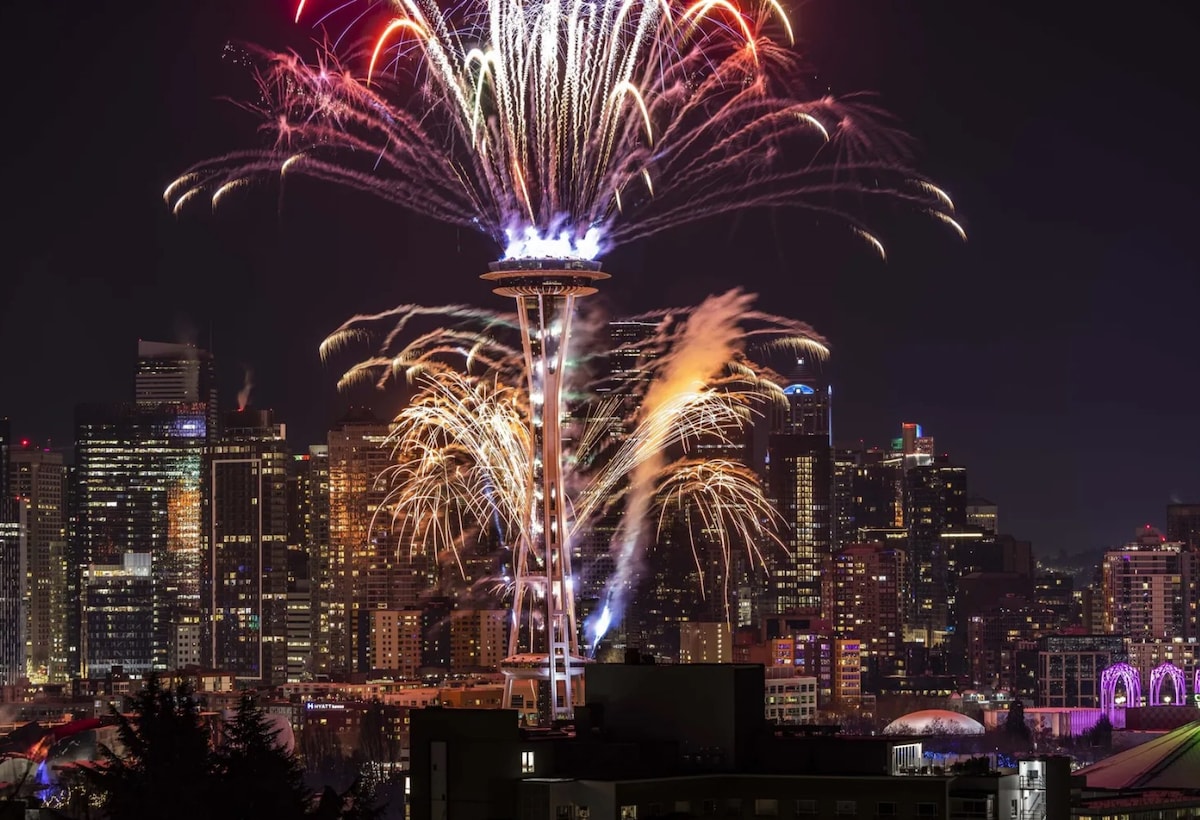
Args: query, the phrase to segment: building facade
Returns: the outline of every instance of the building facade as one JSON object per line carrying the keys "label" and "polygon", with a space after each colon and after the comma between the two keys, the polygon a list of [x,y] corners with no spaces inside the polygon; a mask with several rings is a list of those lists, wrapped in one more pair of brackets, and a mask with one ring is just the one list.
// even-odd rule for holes
{"label": "building facade", "polygon": [[422,611],[418,609],[403,609],[397,610],[378,609],[370,611],[371,627],[370,644],[372,669],[391,673],[402,679],[417,679],[422,663]]}
{"label": "building facade", "polygon": [[432,586],[433,568],[429,559],[401,548],[393,535],[393,520],[383,509],[389,488],[384,472],[391,462],[390,452],[385,445],[391,428],[366,410],[354,410],[333,427],[328,436],[329,470],[329,548],[328,555],[329,599],[328,603],[329,651],[333,670],[366,671],[370,664],[370,612],[379,609],[403,609],[417,606],[420,596]]}
{"label": "building facade", "polygon": [[35,684],[64,682],[68,679],[67,632],[67,469],[61,452],[26,445],[9,449],[9,495],[24,502],[26,509],[26,646],[25,653],[28,678]]}
{"label": "building facade", "polygon": [[[118,565],[126,552],[152,554],[155,577],[151,592],[155,613],[152,632],[153,669],[166,670],[173,626],[182,618],[201,609],[201,580],[205,548],[202,506],[205,492],[209,408],[204,404],[167,404],[82,405],[76,409],[76,468],[74,474],[75,527],[72,536],[69,586],[82,589],[81,573],[88,565]],[[75,611],[68,625],[82,624],[81,612]],[[74,634],[68,636],[68,645],[78,645]]]}
{"label": "building facade", "polygon": [[211,667],[231,671],[237,678],[272,685],[287,680],[287,457],[284,425],[275,423],[269,410],[240,410],[228,415],[223,435],[213,447],[209,462],[211,494],[208,523],[209,552],[205,575],[206,597],[204,609],[209,631]]}
{"label": "building facade", "polygon": [[705,663],[732,663],[732,639],[729,621],[709,622],[694,622],[688,621],[680,623],[680,639],[679,662],[684,664]]}
{"label": "building facade", "polygon": [[0,551],[0,686],[14,686],[27,677],[25,657],[27,620],[26,518],[25,505],[21,502],[14,503],[5,496],[0,502]]}
{"label": "building facade", "polygon": [[826,599],[829,603],[834,632],[839,638],[857,638],[861,643],[863,665],[871,679],[901,672],[903,629],[902,611],[906,596],[906,569],[903,549],[877,542],[852,544],[841,549],[831,560],[825,577]]}
{"label": "building facade", "polygon": [[1105,631],[1126,636],[1135,641],[1167,640],[1197,636],[1197,603],[1200,599],[1200,554],[1187,549],[1184,544],[1168,542],[1162,534],[1150,527],[1138,531],[1137,538],[1122,549],[1106,552],[1102,564],[1103,610]]}
{"label": "building facade", "polygon": [[116,666],[132,677],[143,675],[156,669],[155,614],[153,557],[151,553],[126,552],[120,558],[120,564],[90,564],[83,572],[82,639],[83,678],[95,678],[111,674]]}
{"label": "building facade", "polygon": [[1100,680],[1102,671],[1114,663],[1126,661],[1128,657],[1125,638],[1118,635],[1048,635],[1038,640],[1038,707],[1079,707],[1098,708],[1100,704]]}

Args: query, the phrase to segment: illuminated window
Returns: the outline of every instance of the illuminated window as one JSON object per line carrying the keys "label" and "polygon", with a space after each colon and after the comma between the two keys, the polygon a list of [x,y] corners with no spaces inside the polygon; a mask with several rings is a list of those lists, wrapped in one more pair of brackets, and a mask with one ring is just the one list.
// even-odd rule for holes
{"label": "illuminated window", "polygon": [[535,767],[535,760],[533,751],[521,751],[521,774],[533,774]]}
{"label": "illuminated window", "polygon": [[620,807],[620,820],[637,820],[637,805],[626,805]]}

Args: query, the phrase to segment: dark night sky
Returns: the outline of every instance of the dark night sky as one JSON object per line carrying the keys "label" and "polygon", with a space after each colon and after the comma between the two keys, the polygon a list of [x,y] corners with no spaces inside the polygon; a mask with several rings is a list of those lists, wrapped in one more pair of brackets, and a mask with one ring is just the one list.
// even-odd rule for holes
{"label": "dark night sky", "polygon": [[[793,13],[813,67],[835,92],[873,90],[920,141],[923,168],[953,194],[972,238],[965,246],[934,225],[905,218],[876,226],[890,244],[887,264],[797,212],[760,213],[686,229],[608,255],[606,297],[619,311],[688,303],[737,285],[759,294],[767,309],[808,320],[832,340],[836,438],[884,444],[908,420],[921,422],[969,473],[971,490],[999,502],[1003,529],[1032,540],[1041,555],[1121,544],[1141,522],[1160,523],[1169,500],[1200,501],[1200,395],[1196,234],[1200,173],[1195,147],[1200,125],[1192,54],[1199,32],[1186,2],[1147,2],[1111,10],[1078,2],[979,3],[960,0],[810,0]],[[401,303],[470,300],[503,307],[475,278],[493,251],[483,241],[346,192],[299,185],[278,206],[274,193],[239,197],[217,214],[173,219],[159,198],[164,185],[192,161],[253,143],[253,121],[220,97],[245,91],[245,72],[220,58],[230,38],[279,47],[305,44],[307,33],[290,25],[290,0],[139,3],[89,3],[25,3],[7,11],[9,31],[0,335],[6,363],[0,381],[0,414],[12,417],[15,434],[67,443],[75,402],[128,399],[137,337],[213,344],[231,402],[248,364],[255,371],[255,405],[277,407],[297,444],[316,440],[341,402],[315,346],[345,316]]]}

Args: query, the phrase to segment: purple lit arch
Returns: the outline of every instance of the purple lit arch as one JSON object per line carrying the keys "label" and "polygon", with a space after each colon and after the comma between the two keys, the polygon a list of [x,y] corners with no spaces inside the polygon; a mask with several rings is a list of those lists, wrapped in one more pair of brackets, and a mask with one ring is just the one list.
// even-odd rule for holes
{"label": "purple lit arch", "polygon": [[1116,663],[1104,669],[1101,675],[1101,689],[1100,693],[1101,709],[1110,714],[1117,708],[1116,697],[1116,691],[1118,683],[1123,683],[1126,696],[1126,703],[1120,706],[1136,706],[1140,703],[1141,697],[1140,677],[1137,669],[1127,663]]}
{"label": "purple lit arch", "polygon": [[1163,705],[1162,696],[1162,685],[1168,679],[1172,682],[1174,691],[1171,699],[1167,704],[1186,704],[1186,693],[1184,672],[1170,662],[1164,662],[1152,670],[1150,678],[1149,695],[1149,702],[1151,706]]}

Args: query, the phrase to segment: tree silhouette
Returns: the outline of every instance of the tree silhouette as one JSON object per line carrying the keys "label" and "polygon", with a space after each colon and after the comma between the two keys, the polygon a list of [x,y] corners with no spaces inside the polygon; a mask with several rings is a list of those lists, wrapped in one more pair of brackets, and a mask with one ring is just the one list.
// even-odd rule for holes
{"label": "tree silhouette", "polygon": [[278,744],[279,729],[273,729],[251,695],[244,695],[240,701],[235,719],[225,724],[221,741],[213,753],[213,770],[220,787],[218,801],[221,805],[216,816],[255,818],[299,818],[305,815],[313,797],[304,784],[303,772],[296,758]]}
{"label": "tree silhouette", "polygon": [[1096,723],[1087,733],[1087,737],[1091,745],[1105,751],[1110,751],[1112,747],[1114,726],[1106,714],[1102,714]]}
{"label": "tree silhouette", "polygon": [[225,725],[220,741],[213,747],[192,692],[186,684],[171,691],[154,675],[133,700],[131,717],[112,710],[118,725],[119,750],[102,746],[99,765],[84,770],[91,794],[99,801],[108,820],[210,820],[217,817],[227,820],[375,820],[382,814],[370,785],[355,784],[344,794],[328,788],[315,807],[313,794],[304,786],[302,769],[294,756],[277,744],[277,734],[250,696],[242,699],[235,717]]}
{"label": "tree silhouette", "polygon": [[115,820],[156,820],[169,815],[175,820],[200,820],[211,816],[212,784],[208,733],[202,725],[198,708],[191,689],[184,683],[173,691],[165,688],[157,676],[150,676],[144,689],[134,697],[131,718],[112,708],[118,726],[117,735],[123,754],[102,745],[99,765],[88,771],[87,776],[107,815]]}
{"label": "tree silhouette", "polygon": [[1018,747],[1027,747],[1032,741],[1032,734],[1025,718],[1023,702],[1018,698],[1014,698],[1010,704],[1004,726],[1004,735]]}
{"label": "tree silhouette", "polygon": [[377,803],[377,798],[374,787],[362,778],[356,780],[346,792],[340,793],[328,786],[324,791],[312,820],[379,820],[382,816],[385,807]]}

